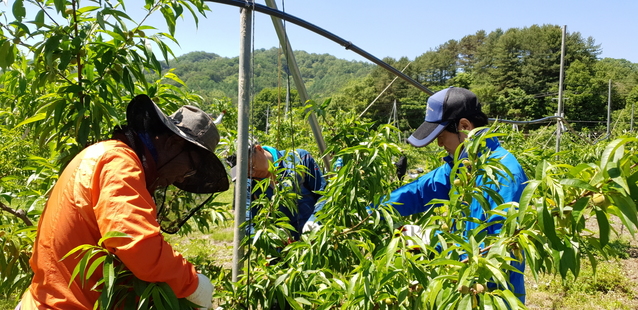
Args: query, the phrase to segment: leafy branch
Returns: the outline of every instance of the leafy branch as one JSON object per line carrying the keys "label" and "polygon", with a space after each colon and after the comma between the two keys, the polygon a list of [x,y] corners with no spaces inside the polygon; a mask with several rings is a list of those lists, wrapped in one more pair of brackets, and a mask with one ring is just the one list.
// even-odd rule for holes
{"label": "leafy branch", "polygon": [[24,210],[20,209],[15,210],[4,204],[4,203],[0,202],[0,209],[7,212],[20,219],[28,226],[33,226],[33,225],[32,221],[28,218],[27,214]]}

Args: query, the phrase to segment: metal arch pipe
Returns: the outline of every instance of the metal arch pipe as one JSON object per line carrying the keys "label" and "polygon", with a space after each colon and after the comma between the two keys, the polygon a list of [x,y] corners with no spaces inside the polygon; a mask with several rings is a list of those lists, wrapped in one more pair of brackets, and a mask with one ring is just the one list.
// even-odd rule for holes
{"label": "metal arch pipe", "polygon": [[354,52],[389,71],[399,77],[431,96],[434,92],[395,68],[360,48],[348,41],[326,30],[304,20],[278,10],[263,5],[240,0],[203,0],[206,2],[212,2],[235,6],[242,8],[250,8],[255,11],[273,16],[307,29],[335,42]]}

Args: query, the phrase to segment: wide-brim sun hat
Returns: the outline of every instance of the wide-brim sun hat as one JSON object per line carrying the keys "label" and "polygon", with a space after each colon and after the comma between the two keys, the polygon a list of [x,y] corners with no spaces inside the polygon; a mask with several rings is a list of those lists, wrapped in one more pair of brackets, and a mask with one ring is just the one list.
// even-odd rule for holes
{"label": "wide-brim sun hat", "polygon": [[202,161],[195,174],[187,178],[183,182],[172,184],[180,189],[193,193],[212,193],[226,191],[229,187],[229,182],[225,167],[214,152],[220,140],[220,136],[212,118],[206,113],[197,107],[189,105],[182,106],[173,114],[166,116],[156,104],[146,95],[142,94],[132,99],[127,108],[127,121],[129,126],[138,132],[143,132],[150,128],[157,128],[157,126],[164,126],[177,135],[197,147],[202,157]]}
{"label": "wide-brim sun hat", "polygon": [[408,139],[409,143],[416,147],[423,147],[431,143],[446,127],[450,122],[454,122],[464,117],[481,112],[481,107],[475,94],[469,90],[458,87],[451,87],[435,93],[429,97],[427,104],[425,120]]}

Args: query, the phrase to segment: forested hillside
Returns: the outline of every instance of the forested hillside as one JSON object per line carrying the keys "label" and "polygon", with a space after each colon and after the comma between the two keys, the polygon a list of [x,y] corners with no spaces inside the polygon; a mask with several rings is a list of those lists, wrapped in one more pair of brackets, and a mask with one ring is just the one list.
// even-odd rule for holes
{"label": "forested hillside", "polygon": [[[489,33],[481,30],[457,40],[452,39],[412,60],[405,58],[383,60],[400,70],[407,66],[405,73],[433,90],[454,86],[469,88],[479,95],[490,117],[520,120],[536,119],[556,114],[558,93],[561,43],[561,28],[556,25],[535,25],[527,28],[498,29]],[[629,119],[631,106],[638,98],[638,65],[622,59],[598,59],[602,48],[592,37],[585,38],[578,32],[569,32],[566,39],[564,108],[565,116],[579,128],[600,126],[606,119],[609,80],[612,81],[612,107],[621,127]],[[320,101],[327,97],[333,98],[329,111],[348,110],[363,111],[396,77],[383,69],[368,63],[342,60],[326,54],[318,55],[296,50],[295,55],[311,98]],[[235,100],[237,93],[238,58],[224,58],[212,53],[195,52],[181,56],[169,63],[192,90],[205,96],[216,97],[226,96]],[[421,124],[427,95],[398,78],[364,115],[369,119],[384,123],[388,121],[395,100],[399,110],[399,127],[406,131]],[[267,50],[256,50],[254,56],[254,82],[256,98],[255,115],[265,115],[269,104],[273,106],[285,98],[285,91],[278,91],[280,99],[272,89],[279,86],[286,90],[285,61],[278,48]],[[260,119],[257,128],[265,129],[265,119]]]}
{"label": "forested hillside", "polygon": [[[193,90],[201,94],[208,95],[215,97],[224,96],[236,99],[238,88],[237,84],[239,59],[222,57],[216,54],[204,52],[191,52],[170,61],[168,67],[165,63],[163,68],[174,68],[174,72]],[[342,60],[327,54],[312,54],[302,51],[295,51],[295,57],[310,96],[314,98],[321,98],[330,96],[340,89],[345,82],[367,76],[375,68],[373,64],[363,62]],[[254,52],[254,89],[256,94],[266,88],[286,87],[286,77],[287,65],[281,50],[277,48],[259,49]]]}

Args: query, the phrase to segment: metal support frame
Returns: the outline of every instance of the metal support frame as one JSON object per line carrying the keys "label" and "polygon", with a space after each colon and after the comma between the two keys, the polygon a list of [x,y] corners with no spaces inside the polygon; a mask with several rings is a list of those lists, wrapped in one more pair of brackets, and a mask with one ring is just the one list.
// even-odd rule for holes
{"label": "metal support frame", "polygon": [[206,2],[212,2],[230,5],[238,7],[245,7],[250,6],[254,11],[270,15],[300,26],[318,34],[339,44],[387,70],[426,93],[432,96],[433,92],[425,86],[411,78],[395,68],[372,55],[348,41],[302,19],[278,10],[262,5],[254,3],[249,3],[242,0],[203,0]]}
{"label": "metal support frame", "polygon": [[[293,50],[287,36],[284,25],[280,19],[274,16],[271,16],[272,21],[278,37],[280,44],[284,50],[285,55],[289,69],[294,81],[299,95],[303,103],[307,102],[310,98],[308,94],[299,69],[297,65]],[[314,112],[310,112],[308,117],[309,123],[320,152],[325,155],[322,158],[324,162],[326,169],[330,169],[330,156],[325,153],[327,147],[320,128],[318,121]],[[277,8],[274,0],[266,0],[267,5],[271,8],[276,10]]]}
{"label": "metal support frame", "polygon": [[[237,177],[235,185],[234,206],[235,204],[234,227],[232,281],[237,282],[242,269],[240,265],[244,250],[241,244],[246,232],[241,228],[246,216],[246,200],[248,165],[248,125],[251,95],[250,64],[252,49],[251,41],[252,35],[252,23],[253,11],[271,15],[281,44],[286,50],[286,57],[298,90],[304,102],[309,99],[296,64],[292,50],[280,19],[287,21],[307,29],[331,40],[360,55],[387,70],[428,94],[433,95],[432,91],[395,68],[363,50],[350,42],[308,22],[270,7],[254,3],[254,0],[203,0],[207,2],[212,2],[236,6],[241,9],[240,28],[240,51],[239,64],[240,68],[238,82],[238,123],[237,146]],[[310,119],[311,126],[321,152],[325,152],[326,148],[315,114],[311,114]],[[330,167],[329,157],[325,156],[324,160],[328,169]],[[276,6],[273,0],[267,0],[272,7]]]}
{"label": "metal support frame", "polygon": [[237,153],[237,178],[235,183],[234,202],[235,207],[234,222],[233,254],[232,281],[236,283],[242,270],[240,263],[242,260],[244,248],[240,245],[246,233],[241,227],[246,217],[247,190],[248,162],[248,146],[249,124],[250,98],[251,93],[250,64],[252,49],[251,43],[252,33],[252,19],[253,13],[251,7],[245,7],[241,9],[240,26],[240,47],[238,87],[238,94],[239,98],[238,107]]}
{"label": "metal support frame", "polygon": [[595,143],[581,136],[572,128],[564,117],[560,116],[549,116],[543,118],[534,120],[526,121],[518,121],[502,119],[489,118],[488,121],[493,122],[505,123],[518,125],[519,124],[523,125],[530,124],[534,124],[547,122],[556,119],[557,121],[557,126],[562,127],[564,122],[564,128],[567,128],[569,131],[578,136],[590,144],[595,144]]}
{"label": "metal support frame", "polygon": [[[567,27],[566,24],[562,29],[561,53],[560,60],[559,82],[558,99],[558,106],[557,117],[564,117],[563,108],[563,94],[564,66],[565,44],[566,31]],[[556,142],[555,149],[557,153],[560,151],[560,147],[561,133],[562,130],[560,122],[557,122],[556,137]]]}

